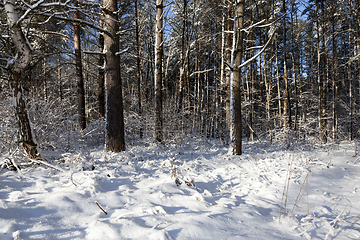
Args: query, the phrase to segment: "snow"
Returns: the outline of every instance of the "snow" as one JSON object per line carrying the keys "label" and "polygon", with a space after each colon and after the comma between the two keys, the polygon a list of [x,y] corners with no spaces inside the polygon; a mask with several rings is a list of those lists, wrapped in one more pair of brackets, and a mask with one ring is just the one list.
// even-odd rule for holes
{"label": "snow", "polygon": [[360,157],[357,152],[358,143],[349,143],[318,145],[301,143],[289,149],[285,149],[281,143],[251,142],[244,143],[244,154],[240,156],[228,155],[227,147],[212,139],[190,138],[179,145],[159,146],[143,142],[133,146],[127,146],[127,152],[115,153],[105,152],[103,148],[89,148],[70,153],[51,152],[41,153],[50,165],[22,163],[15,155],[7,154],[0,155],[0,163],[12,158],[21,168],[20,172],[2,169],[0,175],[0,239],[336,239],[359,239],[360,235]]}

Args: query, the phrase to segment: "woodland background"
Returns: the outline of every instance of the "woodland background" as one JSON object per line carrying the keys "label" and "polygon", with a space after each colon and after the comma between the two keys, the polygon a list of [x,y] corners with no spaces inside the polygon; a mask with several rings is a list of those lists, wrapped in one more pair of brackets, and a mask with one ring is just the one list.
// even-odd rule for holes
{"label": "woodland background", "polygon": [[[334,142],[359,139],[360,83],[359,65],[360,43],[360,33],[359,0],[320,1],[265,1],[240,1],[244,6],[242,63],[258,54],[257,58],[241,68],[241,111],[242,137],[251,140],[287,141],[289,145],[294,140],[314,140],[318,142]],[[33,47],[31,60],[21,73],[20,81],[34,140],[38,149],[54,150],[59,149],[70,150],[79,143],[87,146],[104,144],[106,123],[104,57],[104,42],[102,28],[106,20],[106,4],[96,1],[24,1],[13,2],[20,19],[16,25],[20,26],[28,42]],[[230,75],[231,57],[233,49],[235,2],[222,0],[209,1],[203,0],[187,0],[161,1],[162,7],[163,27],[162,86],[161,139],[154,139],[165,143],[176,142],[184,135],[203,136],[217,138],[225,144],[230,143]],[[120,59],[120,70],[126,144],[134,144],[142,138],[153,139],[156,119],[155,108],[155,75],[156,55],[155,48],[157,4],[153,1],[126,0],[115,2],[117,10],[112,13],[117,16],[119,47],[117,55]],[[4,153],[16,149],[21,141],[18,124],[15,91],[10,83],[14,80],[12,66],[19,52],[11,36],[13,29],[6,18],[5,1],[0,6],[0,151]]]}

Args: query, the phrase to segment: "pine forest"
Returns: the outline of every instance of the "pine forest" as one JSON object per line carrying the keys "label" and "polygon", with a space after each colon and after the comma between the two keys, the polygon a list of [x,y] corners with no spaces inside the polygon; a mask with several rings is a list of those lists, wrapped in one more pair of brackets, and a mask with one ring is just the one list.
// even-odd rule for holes
{"label": "pine forest", "polygon": [[[200,180],[195,177],[185,178],[184,172],[196,169],[205,175],[207,163],[201,167],[185,168],[185,162],[194,164],[212,153],[218,159],[237,159],[237,168],[245,171],[248,158],[256,158],[254,152],[279,153],[312,149],[311,165],[324,148],[334,149],[348,143],[352,157],[357,157],[360,137],[360,0],[145,0],[2,0],[0,4],[0,173],[41,168],[57,172],[69,168],[73,172],[67,177],[72,187],[79,189],[81,176],[75,177],[83,170],[109,169],[111,160],[136,165],[136,174],[143,169],[154,171],[149,165],[155,155],[162,159],[153,169],[166,168],[174,186],[191,188],[194,194],[200,194],[200,202],[215,196],[205,184],[212,181],[214,192],[237,190],[237,179],[222,188],[226,181],[217,177]],[[285,159],[283,181],[287,181],[282,194],[281,203],[274,204],[281,210],[276,219],[289,216],[284,198],[298,195],[289,191],[289,183],[296,172],[294,163],[307,165],[298,178],[309,182],[303,173],[310,174],[309,160],[297,161],[295,156]],[[335,217],[342,218],[342,210],[325,207],[334,217],[330,230],[314,232],[296,224],[300,237],[322,236],[328,238],[339,226]],[[162,239],[209,239],[170,230],[164,228]],[[98,239],[145,239],[133,233],[128,236],[122,231],[109,238],[100,234]],[[26,228],[20,228],[19,232],[13,231],[12,239],[31,238]],[[142,211],[157,215],[169,213],[170,209],[149,207]],[[351,228],[354,234],[341,239],[360,239],[358,220]],[[89,153],[96,150],[104,164],[97,163]],[[132,181],[136,180],[122,163],[117,163]],[[248,239],[262,239],[266,234],[253,238],[249,230]],[[296,221],[311,221],[300,214]],[[298,197],[305,197],[302,186]],[[68,239],[86,236],[73,234]],[[0,226],[2,197],[0,189]],[[80,171],[74,170],[76,164],[81,164]],[[332,165],[327,162],[322,165],[330,169]],[[287,235],[282,235],[279,239],[289,239]],[[260,182],[266,180],[257,176]],[[226,167],[225,176],[230,168]]]}

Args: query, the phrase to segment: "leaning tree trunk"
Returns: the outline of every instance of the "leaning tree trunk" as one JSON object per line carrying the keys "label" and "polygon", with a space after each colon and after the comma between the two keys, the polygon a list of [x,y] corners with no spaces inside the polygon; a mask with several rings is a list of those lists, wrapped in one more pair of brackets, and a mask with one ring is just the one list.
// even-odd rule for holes
{"label": "leaning tree trunk", "polygon": [[4,0],[5,9],[7,16],[8,26],[10,30],[11,37],[16,47],[18,56],[11,66],[12,78],[10,82],[10,87],[12,88],[15,108],[16,116],[18,120],[19,128],[19,141],[22,145],[29,157],[34,159],[39,157],[37,150],[37,146],[33,139],[30,122],[28,116],[22,90],[21,82],[22,74],[31,61],[32,53],[31,48],[18,22],[19,18],[17,12],[15,8],[15,0]]}
{"label": "leaning tree trunk", "polygon": [[163,0],[156,0],[156,26],[155,49],[155,141],[159,142],[163,142],[163,132],[162,128],[163,124],[162,115],[162,74],[163,52]]}
{"label": "leaning tree trunk", "polygon": [[117,34],[118,29],[117,0],[103,0],[104,5],[105,25],[106,32],[104,35],[105,68],[106,108],[106,136],[105,143],[107,151],[120,152],[125,150],[124,129],[123,104],[122,95],[122,85],[120,73],[120,57],[117,53],[119,52],[119,38]]}
{"label": "leaning tree trunk", "polygon": [[242,155],[242,123],[241,100],[241,69],[238,67],[241,65],[243,49],[243,31],[242,31],[244,23],[244,14],[245,0],[235,0],[235,12],[234,31],[233,46],[232,53],[230,85],[231,91],[230,105],[231,119],[231,126],[230,130],[232,154],[235,155]]}

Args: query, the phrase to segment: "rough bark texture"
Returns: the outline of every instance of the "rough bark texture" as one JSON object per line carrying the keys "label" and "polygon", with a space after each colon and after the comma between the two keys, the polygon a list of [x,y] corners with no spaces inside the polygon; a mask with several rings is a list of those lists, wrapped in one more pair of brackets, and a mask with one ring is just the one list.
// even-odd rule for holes
{"label": "rough bark texture", "polygon": [[232,64],[231,64],[233,68],[231,74],[231,99],[232,103],[231,110],[231,125],[232,155],[242,155],[242,123],[241,100],[241,69],[236,68],[241,65],[242,60],[243,46],[243,32],[240,30],[243,29],[244,21],[244,14],[245,0],[236,1],[235,10],[234,35],[232,57]]}
{"label": "rough bark texture", "polygon": [[18,119],[19,129],[19,141],[22,145],[29,157],[34,159],[39,157],[37,150],[37,146],[33,139],[30,122],[28,116],[25,102],[23,98],[22,88],[21,83],[21,75],[29,64],[31,60],[32,55],[32,51],[21,28],[17,23],[19,18],[16,10],[15,9],[15,0],[4,0],[5,10],[7,15],[7,19],[11,37],[16,47],[17,53],[17,57],[11,66],[12,79],[10,81],[10,86],[13,92],[14,105],[17,119]]}
{"label": "rough bark texture", "polygon": [[[138,2],[139,1],[135,0],[135,25],[136,37],[136,41],[137,61],[137,81],[138,101],[138,112],[140,119],[142,116],[142,101],[141,82],[141,70],[140,51],[140,43],[139,30],[138,11]],[[143,130],[142,126],[140,126],[139,133],[140,138],[144,137],[143,136]]]}
{"label": "rough bark texture", "polygon": [[183,15],[182,13],[183,21],[181,39],[181,56],[179,79],[179,87],[178,100],[177,113],[180,113],[182,109],[184,95],[185,77],[185,57],[186,59],[185,52],[185,42],[186,34],[187,10],[187,6],[188,2],[189,1],[185,0],[183,2]]}
{"label": "rough bark texture", "polygon": [[[76,22],[74,24],[74,39],[75,59],[76,75],[77,81],[78,103],[78,112],[79,124],[82,131],[86,128],[85,104],[85,94],[84,83],[82,67],[81,52],[81,45],[80,28],[80,24]],[[74,18],[76,19],[80,19],[80,14],[77,10],[74,14]],[[74,6],[78,6],[77,2]]]}
{"label": "rough bark texture", "polygon": [[[99,114],[103,117],[105,117],[105,87],[104,89],[105,74],[103,66],[104,66],[104,57],[105,56],[101,55],[99,57],[99,67],[100,67],[98,71],[98,92],[97,90],[98,104]],[[104,38],[103,34],[100,34],[99,37],[99,52],[101,52],[102,53],[104,49]]]}
{"label": "rough bark texture", "polygon": [[21,144],[29,157],[33,159],[40,157],[37,152],[37,146],[33,139],[30,122],[28,116],[25,102],[23,98],[22,88],[21,83],[21,74],[13,71],[13,78],[10,82],[11,89],[12,89],[15,107],[15,111],[18,122],[19,134],[19,138],[18,140]]}
{"label": "rough bark texture", "polygon": [[156,26],[155,49],[155,139],[158,143],[163,141],[163,134],[162,127],[163,123],[162,116],[162,73],[163,51],[163,0],[156,0]]}
{"label": "rough bark texture", "polygon": [[283,94],[284,100],[284,105],[283,112],[284,118],[283,125],[286,130],[287,127],[291,128],[292,117],[291,116],[290,92],[289,89],[288,73],[287,66],[287,58],[286,37],[286,30],[287,32],[286,23],[286,2],[287,1],[283,0],[283,11],[284,17],[283,28],[284,26],[283,35],[283,44],[284,64],[284,81],[285,85],[284,90],[284,96]]}
{"label": "rough bark texture", "polygon": [[[226,72],[226,94],[225,98],[226,98],[225,102],[226,108],[226,120],[227,136],[230,136],[231,117],[230,110],[230,90],[231,92],[230,85],[230,69],[228,68]],[[231,53],[230,49],[232,48],[232,35],[230,32],[232,29],[232,19],[231,21],[232,16],[231,14],[233,9],[232,4],[233,3],[229,2],[228,7],[228,24],[227,28],[229,32],[228,31],[227,38],[227,62],[231,64]]]}
{"label": "rough bark texture", "polygon": [[120,58],[117,54],[119,51],[119,39],[116,33],[118,32],[117,1],[115,0],[104,0],[105,27],[108,33],[104,35],[105,66],[106,98],[106,136],[105,143],[107,151],[120,152],[125,150],[124,129],[123,107],[122,94],[122,86],[120,74]]}

